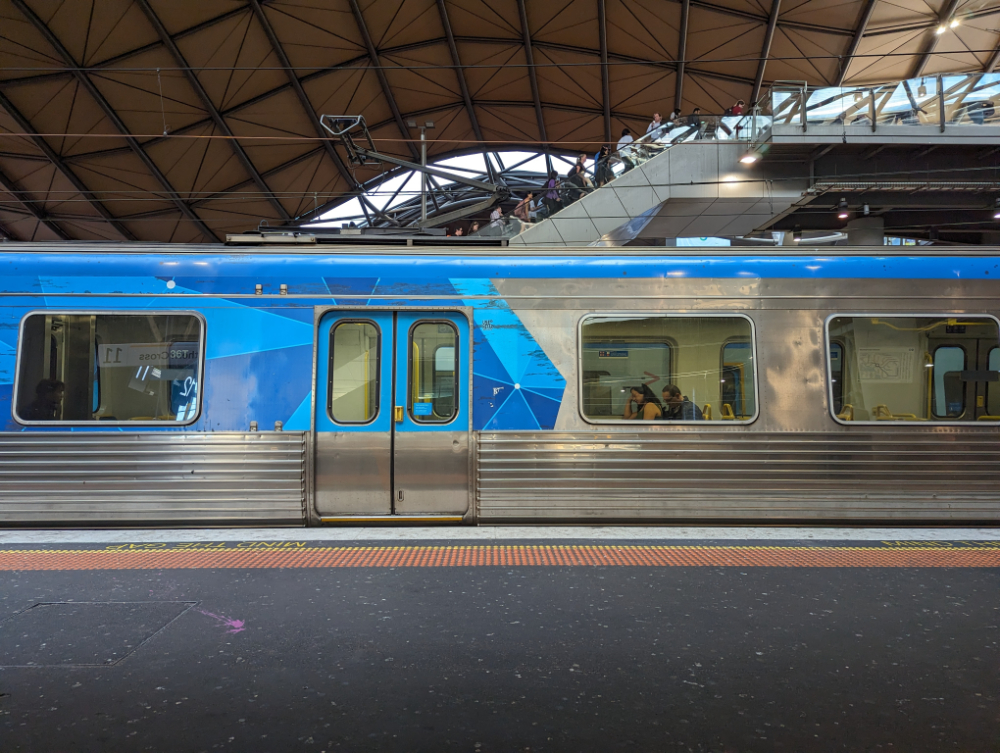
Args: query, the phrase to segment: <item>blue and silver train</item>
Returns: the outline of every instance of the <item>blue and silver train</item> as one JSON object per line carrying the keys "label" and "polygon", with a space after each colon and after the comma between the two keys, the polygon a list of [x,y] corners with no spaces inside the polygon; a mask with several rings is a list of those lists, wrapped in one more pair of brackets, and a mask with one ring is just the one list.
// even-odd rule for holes
{"label": "blue and silver train", "polygon": [[698,257],[689,249],[645,248],[524,251],[456,245],[378,247],[327,245],[314,237],[268,238],[238,246],[72,245],[2,244],[0,259],[0,525],[304,525],[391,522],[790,522],[794,521],[995,522],[1000,518],[1000,250],[923,248],[733,249]]}

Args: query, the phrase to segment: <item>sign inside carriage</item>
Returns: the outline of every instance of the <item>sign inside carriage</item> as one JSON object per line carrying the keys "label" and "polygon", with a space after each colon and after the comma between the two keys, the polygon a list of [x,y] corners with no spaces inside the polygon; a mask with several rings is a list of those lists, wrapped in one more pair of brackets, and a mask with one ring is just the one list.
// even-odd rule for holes
{"label": "sign inside carriage", "polygon": [[164,369],[190,369],[197,366],[200,346],[195,342],[176,342],[174,343],[98,343],[98,363],[101,368],[131,367],[149,366]]}

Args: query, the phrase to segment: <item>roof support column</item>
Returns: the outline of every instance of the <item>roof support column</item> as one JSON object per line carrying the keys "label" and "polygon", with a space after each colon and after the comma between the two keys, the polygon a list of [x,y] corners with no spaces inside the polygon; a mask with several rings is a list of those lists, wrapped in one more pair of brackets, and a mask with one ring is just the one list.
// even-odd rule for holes
{"label": "roof support column", "polygon": [[[61,227],[49,218],[36,203],[27,199],[25,190],[13,179],[0,170],[0,190],[8,192],[32,215],[41,223],[63,240],[72,240],[70,236],[63,231]],[[8,231],[8,237],[14,238]]]}
{"label": "roof support column", "polygon": [[681,17],[679,35],[679,47],[676,74],[675,101],[674,108],[677,112],[681,112],[683,97],[683,91],[685,68],[687,53],[687,43],[689,24],[689,20],[690,0],[682,0],[681,11]]}
{"label": "roof support column", "polygon": [[772,0],[772,6],[766,31],[750,101],[751,106],[755,106],[758,100],[763,81],[767,59],[769,55],[777,23],[780,10],[780,4],[781,0]]}
{"label": "roof support column", "polygon": [[363,193],[363,189],[338,154],[330,139],[330,135],[320,125],[319,118],[293,68],[278,38],[264,12],[259,0],[249,0],[252,8],[282,66],[285,70],[290,83],[306,114],[320,139],[324,150],[339,172],[357,194]]}
{"label": "roof support column", "polygon": [[34,144],[63,176],[71,183],[90,204],[101,217],[110,223],[123,238],[133,241],[137,240],[136,236],[103,205],[93,193],[89,191],[83,183],[49,144],[45,139],[41,137],[28,121],[4,94],[0,91],[0,107],[8,113],[17,124],[23,133],[29,134]]}
{"label": "roof support column", "polygon": [[456,74],[465,105],[475,136],[480,142],[484,141],[467,84],[447,10],[445,0],[437,0],[437,5],[448,44]]}
{"label": "roof support column", "polygon": [[384,72],[376,49],[371,37],[357,0],[349,0],[350,6],[369,55],[370,61],[374,68],[383,92],[398,128],[414,160],[419,161],[420,156],[419,151],[411,140],[410,136],[397,105],[387,78]]}
{"label": "roof support column", "polygon": [[288,221],[292,218],[271,191],[215,106],[194,72],[150,5],[147,0],[137,0],[138,5],[154,28],[162,42],[186,76],[189,83],[201,100],[203,105],[216,126],[227,138],[238,159],[263,195],[283,220]]}
{"label": "roof support column", "polygon": [[610,94],[609,81],[607,35],[606,12],[606,5],[605,0],[597,0],[600,43],[603,107],[605,141],[612,142]]}
{"label": "roof support column", "polygon": [[999,43],[996,49],[995,49],[988,62],[984,70],[984,73],[989,73],[993,72],[997,65],[1000,60],[1000,45]]}
{"label": "roof support column", "polygon": [[867,0],[855,29],[852,42],[847,52],[841,62],[840,70],[836,84],[838,87],[843,86],[848,70],[853,58],[856,53],[865,34],[877,2],[877,0]]}
{"label": "roof support column", "polygon": [[129,130],[105,98],[54,34],[26,4],[23,0],[10,0],[18,9],[46,39],[67,65],[71,67],[74,76],[120,133],[132,151],[160,184],[167,196],[187,219],[195,223],[207,240],[216,243],[219,239],[180,197],[163,174],[148,155],[144,151],[137,140],[131,136]]}
{"label": "roof support column", "polygon": [[[531,38],[526,11],[525,0],[517,0],[523,43],[536,116],[537,124],[543,148],[547,149],[549,145],[541,106],[539,89],[534,64]],[[549,168],[551,171],[551,163],[549,162]]]}
{"label": "roof support column", "polygon": [[[941,35],[937,33],[937,26],[930,33],[930,38],[926,45],[924,50],[914,68],[913,72],[909,78],[915,78],[920,77],[933,54]],[[959,3],[959,0],[949,0],[939,16],[939,25],[947,24],[952,17]]]}

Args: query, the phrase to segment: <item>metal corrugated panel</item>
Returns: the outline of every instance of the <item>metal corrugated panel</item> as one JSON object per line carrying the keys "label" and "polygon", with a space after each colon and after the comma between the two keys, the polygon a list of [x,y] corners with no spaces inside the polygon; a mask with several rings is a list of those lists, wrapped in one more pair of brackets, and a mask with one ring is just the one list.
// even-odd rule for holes
{"label": "metal corrugated panel", "polygon": [[304,520],[307,440],[303,432],[231,433],[71,433],[26,432],[0,434],[0,524],[81,525],[116,524],[302,524]]}
{"label": "metal corrugated panel", "polygon": [[481,521],[548,519],[740,519],[757,521],[788,519],[1000,520],[1000,443],[995,432],[953,429],[918,433],[891,429],[837,434],[691,432],[646,434],[630,433],[495,433],[479,435],[477,489]]}

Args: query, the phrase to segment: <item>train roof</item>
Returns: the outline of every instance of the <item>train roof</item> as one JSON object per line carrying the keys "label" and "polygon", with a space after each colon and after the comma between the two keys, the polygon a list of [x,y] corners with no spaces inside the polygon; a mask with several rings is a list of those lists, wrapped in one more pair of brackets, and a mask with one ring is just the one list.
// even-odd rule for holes
{"label": "train roof", "polygon": [[300,242],[267,238],[257,243],[246,240],[224,244],[176,244],[153,242],[74,241],[49,243],[0,241],[0,254],[55,255],[203,255],[244,259],[250,256],[370,256],[403,257],[418,256],[510,258],[636,258],[649,257],[676,258],[791,258],[812,259],[835,258],[891,258],[1000,257],[1000,246],[943,246],[921,245],[893,246],[807,246],[803,244],[776,246],[766,244],[743,246],[670,247],[666,246],[581,246],[529,247],[470,244],[459,238],[435,239],[431,243],[425,238],[413,243],[347,243],[327,244],[306,239]]}

